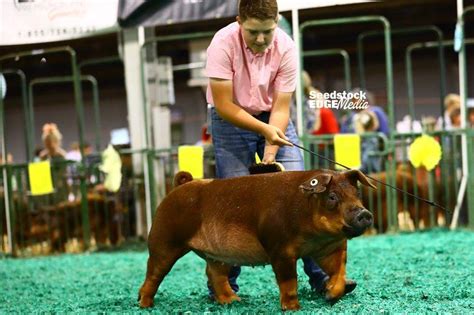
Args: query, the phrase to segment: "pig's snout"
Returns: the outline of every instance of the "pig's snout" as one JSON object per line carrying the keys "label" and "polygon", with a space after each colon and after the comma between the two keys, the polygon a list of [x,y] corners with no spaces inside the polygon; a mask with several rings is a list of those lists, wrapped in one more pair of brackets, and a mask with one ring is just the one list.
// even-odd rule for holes
{"label": "pig's snout", "polygon": [[372,224],[373,218],[372,214],[367,210],[362,208],[356,216],[356,217],[354,221],[354,226],[355,228],[364,230],[370,226]]}
{"label": "pig's snout", "polygon": [[352,211],[352,218],[346,221],[347,225],[344,227],[344,231],[349,238],[355,237],[361,235],[366,229],[372,225],[373,221],[373,217],[371,213],[367,209],[361,208],[357,208]]}

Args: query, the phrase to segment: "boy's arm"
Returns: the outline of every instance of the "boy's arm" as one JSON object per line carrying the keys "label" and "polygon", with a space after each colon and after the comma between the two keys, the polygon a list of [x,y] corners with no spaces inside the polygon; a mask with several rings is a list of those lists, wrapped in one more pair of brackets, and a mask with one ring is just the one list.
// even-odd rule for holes
{"label": "boy's arm", "polygon": [[[215,107],[220,117],[238,127],[252,131],[261,134],[266,138],[267,142],[277,147],[283,145],[292,145],[286,139],[285,135],[280,126],[284,125],[282,123],[274,124],[266,124],[255,118],[233,102],[233,82],[229,80],[210,78],[210,86]],[[288,122],[285,123],[283,131],[285,130]],[[280,121],[281,117],[276,120]]]}
{"label": "boy's arm", "polygon": [[[271,113],[269,123],[271,125],[277,127],[284,132],[285,132],[289,122],[290,116],[290,104],[293,92],[275,92],[274,97],[274,102]],[[264,157],[262,163],[270,163],[275,162],[275,157],[278,151],[279,147],[271,144],[267,143],[265,147]]]}
{"label": "boy's arm", "polygon": [[[296,88],[297,60],[296,47],[292,41],[291,46],[283,56],[277,74],[273,83],[274,85],[274,91],[272,109],[270,116],[269,124],[277,127],[285,133],[290,117],[290,104],[292,95]],[[267,142],[265,149],[263,161],[265,163],[271,163],[275,161],[276,154],[279,148]]]}

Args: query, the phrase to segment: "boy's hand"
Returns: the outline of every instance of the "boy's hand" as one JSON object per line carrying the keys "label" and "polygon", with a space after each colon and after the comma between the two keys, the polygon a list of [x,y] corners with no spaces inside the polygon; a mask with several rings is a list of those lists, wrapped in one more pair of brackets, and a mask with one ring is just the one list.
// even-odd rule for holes
{"label": "boy's hand", "polygon": [[271,164],[275,162],[275,158],[276,154],[272,152],[265,152],[264,155],[262,162],[264,164]]}
{"label": "boy's hand", "polygon": [[270,125],[267,124],[264,129],[263,128],[262,134],[265,138],[268,144],[272,145],[285,146],[283,145],[293,146],[288,140],[284,133],[278,127]]}

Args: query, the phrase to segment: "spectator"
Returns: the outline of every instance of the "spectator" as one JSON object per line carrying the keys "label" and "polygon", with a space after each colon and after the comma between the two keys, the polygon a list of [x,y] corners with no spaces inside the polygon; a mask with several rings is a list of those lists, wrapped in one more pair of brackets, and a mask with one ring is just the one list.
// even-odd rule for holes
{"label": "spectator", "polygon": [[[455,94],[448,94],[445,98],[444,104],[445,106],[444,118],[445,122],[445,130],[451,130],[461,128],[461,100],[459,95]],[[466,127],[474,127],[474,98],[469,98],[471,99],[467,99],[467,105],[466,103],[467,113],[466,111],[467,122]],[[439,119],[437,125],[438,129],[441,129],[442,124]]]}
{"label": "spectator", "polygon": [[461,111],[460,106],[452,106],[447,113],[450,120],[450,128],[453,129],[457,129],[461,127]]}
{"label": "spectator", "polygon": [[41,146],[35,146],[35,148],[33,152],[33,161],[36,162],[41,161],[40,156],[41,152],[45,149]]}
{"label": "spectator", "polygon": [[[438,129],[442,129],[440,128],[439,127],[440,123],[440,119],[437,121],[435,117],[428,115],[430,116],[423,116],[421,120],[421,123],[423,132],[432,132]],[[453,126],[449,125],[448,129],[452,129],[452,127]],[[448,118],[449,120],[449,115],[447,115]]]}
{"label": "spectator", "polygon": [[42,161],[48,160],[51,162],[52,170],[53,184],[55,188],[55,192],[53,200],[57,201],[62,200],[68,200],[69,190],[67,180],[67,172],[66,163],[60,163],[65,161],[66,153],[61,147],[62,135],[55,123],[46,123],[43,127],[42,137],[44,148],[39,154],[39,159]]}
{"label": "spectator", "polygon": [[[309,75],[306,71],[303,71],[302,76],[302,80],[304,91],[304,109],[306,121],[306,132],[312,135],[316,135],[335,134],[339,132],[339,126],[336,118],[333,112],[330,108],[325,107],[325,99],[322,93],[312,86],[312,81]],[[320,155],[326,155],[329,159],[334,160],[334,147],[328,143],[324,143],[328,141],[328,140],[319,139],[315,141],[319,144],[310,143],[310,150],[318,150]],[[334,168],[333,164],[313,156],[309,156],[310,164],[315,168]]]}
{"label": "spectator", "polygon": [[45,148],[39,153],[40,160],[52,160],[50,161],[64,160],[66,156],[66,152],[61,148],[62,135],[59,130],[55,123],[48,123],[43,126],[42,140]]}
{"label": "spectator", "polygon": [[204,146],[211,145],[212,143],[212,138],[209,132],[207,124],[204,124],[201,129],[201,139],[198,141],[197,141],[195,145],[200,145]]}
{"label": "spectator", "polygon": [[[379,132],[389,135],[389,128],[388,119],[382,108],[374,105],[374,99],[372,93],[358,89],[356,89],[351,92],[356,93],[365,92],[367,96],[366,100],[356,97],[352,99],[352,103],[363,102],[367,102],[369,106],[365,109],[359,110],[350,113],[343,122],[341,128],[341,132],[346,133],[354,133],[363,134],[369,132]],[[362,139],[361,146],[362,162],[361,171],[369,173],[382,171],[382,161],[381,157],[372,155],[372,153],[380,151],[382,148],[378,137],[371,136]]]}
{"label": "spectator", "polygon": [[[307,120],[306,127],[307,132],[314,135],[331,134],[339,133],[339,126],[336,117],[331,109],[323,107],[324,99],[321,92],[312,86],[312,82],[311,78],[307,72],[303,70],[302,78],[304,90],[305,102],[305,116]],[[316,95],[318,99],[316,101],[316,106],[312,106],[309,101],[311,101],[310,94]]]}
{"label": "spectator", "polygon": [[67,152],[66,157],[67,160],[70,160],[78,162],[81,161],[81,157],[79,143],[77,142],[73,142],[70,146],[70,150]]}
{"label": "spectator", "polygon": [[350,133],[355,132],[354,123],[364,116],[355,116],[356,114],[360,114],[364,113],[371,112],[375,115],[377,122],[377,128],[371,131],[377,132],[381,132],[388,136],[389,132],[389,127],[388,118],[384,111],[381,107],[375,105],[375,100],[373,94],[370,92],[359,89],[354,89],[351,93],[365,93],[368,97],[365,99],[361,99],[356,97],[352,99],[352,103],[361,102],[368,102],[368,108],[361,110],[356,110],[348,114],[341,124],[341,133]]}
{"label": "spectator", "polygon": [[[460,95],[451,93],[451,94],[446,95],[445,99],[444,100],[444,117],[443,117],[445,124],[445,130],[451,130],[455,128],[455,126],[453,126],[453,118],[455,122],[457,120],[456,113],[455,113],[457,108],[460,108],[460,104],[461,100],[460,99]],[[441,129],[442,123],[439,119],[437,125],[437,129]],[[451,119],[450,115],[453,114],[452,118]]]}
{"label": "spectator", "polygon": [[[13,163],[13,157],[11,153],[8,153],[6,157],[6,164],[9,164]],[[0,152],[0,165],[1,165],[5,164],[3,160],[2,154]]]}
{"label": "spectator", "polygon": [[201,139],[194,144],[203,147],[204,151],[204,178],[215,178],[216,174],[215,169],[215,164],[214,149],[212,145],[212,138],[209,132],[207,122],[201,127]]}
{"label": "spectator", "polygon": [[468,123],[468,127],[473,128],[474,128],[474,98],[471,98],[467,100],[467,111]]}

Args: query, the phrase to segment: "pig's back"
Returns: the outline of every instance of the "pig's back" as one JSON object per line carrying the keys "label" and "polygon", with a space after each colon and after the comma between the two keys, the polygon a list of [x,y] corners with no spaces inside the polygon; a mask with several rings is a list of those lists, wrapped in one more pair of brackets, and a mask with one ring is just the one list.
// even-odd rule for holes
{"label": "pig's back", "polygon": [[182,209],[187,215],[188,220],[198,223],[192,237],[188,240],[188,245],[202,256],[231,264],[248,265],[255,265],[268,263],[269,259],[259,239],[259,227],[262,222],[271,219],[274,224],[285,224],[285,210],[291,209],[292,195],[298,192],[300,179],[304,172],[286,172],[269,174],[248,176],[236,178],[203,182],[197,181],[186,184],[175,192],[182,196],[179,201],[182,205]]}

